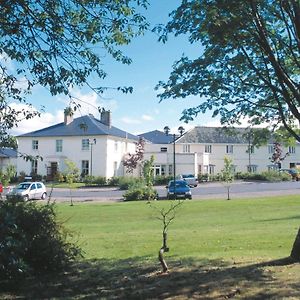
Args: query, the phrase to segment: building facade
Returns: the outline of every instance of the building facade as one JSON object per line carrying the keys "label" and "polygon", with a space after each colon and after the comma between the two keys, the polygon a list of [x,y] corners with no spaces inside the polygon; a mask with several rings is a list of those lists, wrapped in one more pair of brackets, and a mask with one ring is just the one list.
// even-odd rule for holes
{"label": "building facade", "polygon": [[265,171],[279,167],[285,169],[300,167],[300,146],[297,142],[294,146],[283,147],[283,153],[287,153],[285,159],[281,161],[279,166],[271,162],[271,158],[274,151],[274,143],[270,140],[266,144],[259,147],[252,146],[252,141],[247,138],[247,128],[237,128],[229,130],[224,128],[196,126],[181,136],[175,136],[175,145],[173,139],[166,136],[163,132],[153,131],[139,135],[147,141],[145,149],[145,159],[149,159],[153,155],[155,160],[154,165],[155,175],[172,175],[174,163],[174,145],[175,147],[175,159],[176,174],[204,174],[215,175],[221,172],[224,167],[224,158],[229,157],[233,162],[235,172],[260,172]]}
{"label": "building facade", "polygon": [[108,178],[115,176],[123,176],[125,172],[122,161],[125,154],[134,152],[138,137],[112,126],[110,111],[102,111],[100,120],[96,119],[93,115],[88,115],[73,119],[72,114],[65,115],[64,122],[39,130],[21,135],[17,137],[19,147],[18,152],[40,158],[31,161],[27,161],[20,157],[18,158],[17,169],[18,173],[23,172],[28,175],[37,174],[44,176],[46,175],[49,180],[53,179],[57,172],[64,172],[66,169],[66,160],[73,161],[79,169],[82,176],[88,175],[101,176]]}

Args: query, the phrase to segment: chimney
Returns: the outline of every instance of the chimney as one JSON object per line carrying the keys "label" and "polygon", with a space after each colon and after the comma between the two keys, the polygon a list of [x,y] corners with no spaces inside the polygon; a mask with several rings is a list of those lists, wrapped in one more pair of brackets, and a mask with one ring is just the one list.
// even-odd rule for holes
{"label": "chimney", "polygon": [[64,109],[64,124],[66,125],[70,124],[73,120],[73,113],[74,115],[72,108],[70,107],[68,107]]}
{"label": "chimney", "polygon": [[110,129],[111,125],[111,111],[102,110],[101,113],[101,121],[100,119],[101,123],[103,123],[105,125],[107,125]]}

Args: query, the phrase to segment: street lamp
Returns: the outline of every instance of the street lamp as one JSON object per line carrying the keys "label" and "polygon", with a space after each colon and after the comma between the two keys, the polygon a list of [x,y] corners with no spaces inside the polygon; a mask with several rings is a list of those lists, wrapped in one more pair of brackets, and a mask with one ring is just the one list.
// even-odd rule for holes
{"label": "street lamp", "polygon": [[[174,192],[174,198],[176,201],[176,157],[175,146],[176,136],[177,135],[173,134],[173,174]],[[168,136],[170,133],[170,128],[167,126],[165,126],[164,129],[165,134]],[[185,130],[181,125],[178,129],[180,136],[182,136]]]}
{"label": "street lamp", "polygon": [[92,140],[89,139],[89,144],[91,147],[90,146],[91,150],[91,156],[90,163],[91,161],[90,172],[90,176],[92,176],[92,167],[93,153],[92,151],[93,145],[96,145],[96,138],[95,138]]}

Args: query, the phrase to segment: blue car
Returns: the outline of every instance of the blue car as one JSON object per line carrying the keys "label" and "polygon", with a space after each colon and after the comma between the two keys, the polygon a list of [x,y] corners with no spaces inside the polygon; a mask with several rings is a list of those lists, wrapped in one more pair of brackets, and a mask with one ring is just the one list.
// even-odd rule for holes
{"label": "blue car", "polygon": [[177,199],[181,198],[186,199],[192,199],[191,189],[190,188],[186,181],[182,180],[175,180],[175,187],[174,184],[174,180],[171,180],[168,185],[167,188],[167,198],[170,199]]}

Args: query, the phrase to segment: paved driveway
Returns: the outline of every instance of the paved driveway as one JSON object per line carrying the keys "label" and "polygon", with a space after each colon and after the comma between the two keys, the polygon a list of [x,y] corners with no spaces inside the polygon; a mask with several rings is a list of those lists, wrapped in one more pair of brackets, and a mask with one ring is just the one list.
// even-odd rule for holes
{"label": "paved driveway", "polygon": [[[232,183],[230,189],[230,195],[231,199],[237,198],[256,197],[268,196],[291,195],[300,194],[300,182],[281,182],[277,183],[261,182],[247,182],[237,181]],[[52,192],[51,199],[60,202],[70,201],[72,196],[73,202],[88,202],[92,201],[105,202],[115,202],[122,201],[122,196],[124,192],[115,188],[84,188],[73,190],[72,189],[71,194],[69,189],[54,188]],[[225,185],[221,183],[200,183],[197,188],[192,188],[193,199],[227,199],[227,190]],[[166,194],[166,190],[165,186],[157,186],[156,188],[160,197],[163,198]],[[50,193],[49,188],[47,193]]]}

